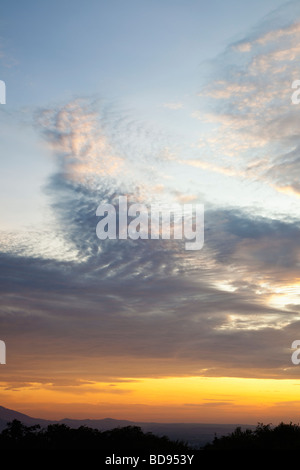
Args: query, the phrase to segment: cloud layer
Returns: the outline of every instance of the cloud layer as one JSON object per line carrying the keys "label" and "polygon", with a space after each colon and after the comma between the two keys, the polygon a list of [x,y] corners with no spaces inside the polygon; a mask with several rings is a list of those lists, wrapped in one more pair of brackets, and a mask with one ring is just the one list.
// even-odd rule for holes
{"label": "cloud layer", "polygon": [[[96,101],[78,99],[63,105],[37,111],[36,128],[51,150],[56,162],[56,172],[50,177],[46,190],[55,218],[55,224],[47,251],[33,240],[29,250],[8,242],[0,254],[1,332],[7,343],[10,364],[3,373],[3,380],[10,387],[28,383],[63,383],[78,384],[78,377],[85,381],[94,380],[182,375],[291,378],[299,374],[291,362],[291,345],[300,324],[299,307],[300,219],[289,215],[277,219],[238,207],[216,207],[208,201],[205,217],[205,245],[201,251],[191,253],[184,250],[181,242],[161,240],[99,240],[96,236],[96,208],[102,202],[114,203],[120,194],[127,195],[130,201],[147,203],[201,200],[201,192],[190,195],[188,179],[185,193],[178,189],[176,180],[171,178],[174,164],[178,172],[184,166],[220,174],[230,178],[251,179],[273,188],[278,192],[299,196],[299,157],[298,108],[291,104],[291,82],[297,78],[300,53],[299,42],[300,22],[294,21],[277,28],[261,31],[231,46],[215,67],[212,80],[194,100],[203,100],[203,106],[209,106],[210,112],[194,111],[193,117],[213,127],[212,131],[197,140],[198,157],[192,158],[170,151],[163,135],[151,135],[142,125],[119,116],[110,121]],[[183,104],[175,102],[163,105],[180,112]]]}

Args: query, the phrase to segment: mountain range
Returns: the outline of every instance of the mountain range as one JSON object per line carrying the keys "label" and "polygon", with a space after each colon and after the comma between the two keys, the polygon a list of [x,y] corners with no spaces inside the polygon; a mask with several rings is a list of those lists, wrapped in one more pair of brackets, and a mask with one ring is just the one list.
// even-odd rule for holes
{"label": "mountain range", "polygon": [[200,423],[168,423],[146,422],[136,422],[125,420],[119,420],[110,418],[98,419],[74,419],[66,418],[57,421],[31,417],[23,413],[0,406],[0,432],[6,428],[8,422],[16,419],[28,426],[38,424],[42,427],[46,427],[50,424],[64,424],[72,428],[77,428],[84,426],[104,431],[120,427],[133,426],[139,426],[143,432],[151,432],[156,435],[161,436],[165,435],[172,440],[182,440],[186,442],[190,445],[196,448],[200,448],[207,443],[212,441],[215,435],[219,437],[231,433],[238,425],[243,429],[254,429],[255,425]]}

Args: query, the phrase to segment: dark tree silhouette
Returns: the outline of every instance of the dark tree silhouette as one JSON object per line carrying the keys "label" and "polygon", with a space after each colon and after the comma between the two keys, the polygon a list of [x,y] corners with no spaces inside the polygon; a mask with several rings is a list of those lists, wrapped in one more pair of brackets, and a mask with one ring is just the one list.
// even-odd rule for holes
{"label": "dark tree silhouette", "polygon": [[152,450],[170,452],[184,452],[189,450],[188,446],[184,443],[180,441],[172,441],[166,436],[160,437],[156,436],[151,433],[144,433],[138,426],[131,426],[113,429],[108,431],[102,431],[84,426],[75,429],[63,424],[52,424],[43,429],[38,425],[27,427],[18,420],[14,420],[7,424],[7,428],[0,433],[0,450],[5,449],[60,449],[64,450],[71,449],[94,449],[108,451],[119,452],[133,450],[147,451]]}
{"label": "dark tree silhouette", "polygon": [[231,433],[229,435],[220,437],[215,437],[211,444],[207,444],[204,448],[205,451],[230,449],[235,450],[300,450],[300,425],[291,423],[287,424],[282,422],[278,425],[272,428],[271,424],[264,425],[263,423],[258,423],[257,427],[253,430],[247,429],[243,431],[238,427]]}

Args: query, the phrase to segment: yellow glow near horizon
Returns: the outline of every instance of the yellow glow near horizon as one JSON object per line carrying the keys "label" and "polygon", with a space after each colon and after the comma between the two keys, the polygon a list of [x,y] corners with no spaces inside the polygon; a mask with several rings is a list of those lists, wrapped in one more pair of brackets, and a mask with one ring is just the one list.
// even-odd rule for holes
{"label": "yellow glow near horizon", "polygon": [[[217,422],[231,421],[248,422],[256,423],[267,418],[273,422],[277,420],[298,421],[300,414],[299,381],[295,379],[278,380],[272,379],[238,378],[226,377],[174,377],[170,378],[145,378],[131,381],[110,383],[101,382],[89,383],[83,382],[73,386],[57,387],[50,384],[34,384],[24,387],[10,393],[0,389],[0,395],[3,405],[20,411],[24,410],[32,410],[31,414],[36,415],[35,410],[42,410],[46,404],[48,417],[50,413],[58,419],[63,409],[67,410],[68,417],[77,417],[79,412],[87,418],[101,418],[109,416],[115,418],[145,421],[153,417],[156,421]],[[66,410],[64,414],[60,417],[65,417]]]}

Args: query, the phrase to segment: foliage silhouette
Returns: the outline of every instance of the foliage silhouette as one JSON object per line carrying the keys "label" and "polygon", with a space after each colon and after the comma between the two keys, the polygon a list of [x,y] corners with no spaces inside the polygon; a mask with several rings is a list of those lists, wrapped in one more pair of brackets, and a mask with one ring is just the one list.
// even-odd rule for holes
{"label": "foliage silhouette", "polygon": [[[149,432],[145,433],[137,426],[130,426],[103,431],[84,426],[75,429],[63,424],[52,424],[42,429],[40,425],[27,426],[14,418],[0,434],[0,450],[8,449],[12,450],[23,449],[58,449],[65,450],[96,449],[100,451],[119,453],[131,451],[152,451],[166,453],[185,453],[193,450],[183,441],[172,441],[167,436],[159,437]],[[205,445],[202,450],[206,452],[217,450],[300,450],[300,426],[292,423],[286,424],[282,422],[273,428],[270,424],[259,423],[254,430],[249,429],[243,430],[238,426],[231,434],[214,438],[213,442]]]}
{"label": "foliage silhouette", "polygon": [[16,419],[6,425],[8,426],[0,433],[0,450],[5,449],[57,449],[66,450],[93,449],[117,452],[127,451],[129,450],[173,452],[185,452],[190,449],[183,441],[172,441],[166,436],[160,437],[156,436],[149,432],[145,433],[138,426],[131,426],[104,431],[100,431],[86,426],[82,426],[76,429],[70,427],[64,424],[52,424],[47,426],[47,428],[42,428],[38,425],[32,426],[26,426]]}
{"label": "foliage silhouette", "polygon": [[243,431],[238,427],[231,433],[228,435],[220,437],[215,437],[212,443],[208,444],[204,447],[204,451],[221,450],[300,450],[300,426],[292,423],[286,424],[282,422],[280,424],[272,428],[270,424],[264,425],[263,423],[259,423],[254,430],[247,429]]}

